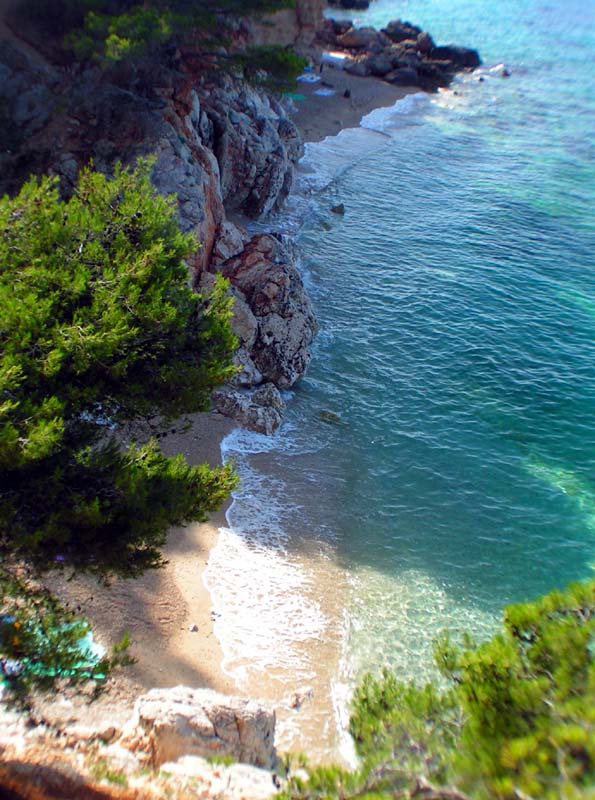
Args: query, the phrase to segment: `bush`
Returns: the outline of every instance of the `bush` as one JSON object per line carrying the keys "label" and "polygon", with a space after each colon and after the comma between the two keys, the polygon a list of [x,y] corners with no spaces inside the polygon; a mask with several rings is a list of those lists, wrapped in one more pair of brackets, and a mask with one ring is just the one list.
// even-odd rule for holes
{"label": "bush", "polygon": [[174,217],[174,201],[159,196],[149,182],[150,163],[144,161],[135,172],[117,166],[113,180],[86,169],[71,200],[62,202],[54,179],[30,180],[15,199],[0,200],[0,469],[0,553],[22,557],[41,568],[63,561],[79,569],[133,575],[162,563],[159,549],[169,525],[201,519],[219,506],[236,481],[230,467],[189,466],[182,457],[166,458],[153,441],[125,446],[118,426],[131,420],[174,416],[207,408],[211,389],[234,373],[230,358],[236,343],[229,326],[231,307],[222,281],[207,301],[190,290],[184,259],[199,243],[180,232]]}
{"label": "bush", "polygon": [[555,591],[538,600],[509,607],[505,612],[503,631],[479,646],[467,638],[462,647],[453,646],[447,635],[436,643],[436,661],[449,683],[446,689],[402,683],[386,671],[378,678],[367,675],[355,694],[350,729],[362,761],[359,769],[351,773],[330,767],[312,770],[309,781],[293,778],[281,798],[400,798],[423,797],[448,800],[523,800],[593,799],[595,792],[595,581],[572,585],[564,592]]}

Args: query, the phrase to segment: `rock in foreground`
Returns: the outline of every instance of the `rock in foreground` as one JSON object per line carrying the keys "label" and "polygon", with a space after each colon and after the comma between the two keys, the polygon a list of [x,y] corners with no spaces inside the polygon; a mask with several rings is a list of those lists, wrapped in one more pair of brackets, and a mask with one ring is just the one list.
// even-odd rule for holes
{"label": "rock in foreground", "polygon": [[275,713],[271,708],[251,700],[223,695],[208,689],[195,689],[180,686],[166,689],[154,689],[139,697],[135,705],[135,715],[124,734],[123,744],[131,749],[148,754],[151,765],[156,766],[190,755],[206,758],[211,757],[227,758],[267,769],[273,769],[276,763],[276,755],[274,745]]}

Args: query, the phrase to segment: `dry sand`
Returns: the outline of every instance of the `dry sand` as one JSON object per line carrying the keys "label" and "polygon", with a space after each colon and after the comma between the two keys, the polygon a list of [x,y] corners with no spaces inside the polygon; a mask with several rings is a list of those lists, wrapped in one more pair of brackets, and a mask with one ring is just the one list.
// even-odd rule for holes
{"label": "dry sand", "polygon": [[[312,74],[320,78],[317,83],[297,82],[296,94],[304,95],[305,100],[295,100],[296,111],[291,117],[300,130],[305,141],[310,142],[317,142],[328,136],[333,136],[345,128],[357,127],[364,116],[376,108],[392,106],[398,100],[413,90],[395,86],[375,78],[366,78],[350,75],[337,68],[325,64],[321,74],[316,68]],[[317,90],[326,88],[335,91],[333,96],[321,96],[314,94]],[[347,90],[349,97],[343,96]]]}

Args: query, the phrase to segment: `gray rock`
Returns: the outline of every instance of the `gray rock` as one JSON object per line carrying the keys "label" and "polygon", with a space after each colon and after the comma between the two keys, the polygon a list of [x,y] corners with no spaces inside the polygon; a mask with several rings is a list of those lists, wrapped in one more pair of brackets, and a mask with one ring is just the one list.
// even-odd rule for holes
{"label": "gray rock", "polygon": [[361,58],[359,59],[347,59],[344,63],[344,69],[346,73],[362,77],[368,77],[371,73],[367,58]]}
{"label": "gray rock", "polygon": [[365,27],[361,28],[352,28],[345,33],[337,37],[337,43],[343,48],[357,50],[368,50],[373,44],[378,43],[383,44],[382,40],[379,36],[379,32],[375,29],[371,27]]}
{"label": "gray rock", "polygon": [[368,57],[367,62],[366,62],[371,74],[378,77],[383,77],[393,69],[392,61],[390,55],[383,50],[379,54]]}
{"label": "gray rock", "polygon": [[418,75],[415,69],[408,67],[402,67],[394,70],[387,74],[384,79],[388,82],[402,86],[415,86],[419,85],[419,80]]}
{"label": "gray rock", "polygon": [[264,385],[252,390],[238,389],[228,386],[214,392],[212,397],[213,407],[222,414],[237,421],[241,426],[269,436],[276,431],[282,422],[285,404],[275,386],[271,382]]}
{"label": "gray rock", "polygon": [[473,69],[481,65],[481,60],[477,50],[453,45],[435,47],[431,52],[431,58],[434,60],[443,60],[451,62],[457,68]]}
{"label": "gray rock", "polygon": [[400,42],[409,39],[416,40],[418,36],[423,31],[418,27],[398,19],[390,21],[385,28],[381,30],[394,42]]}
{"label": "gray rock", "polygon": [[431,36],[426,32],[422,31],[417,37],[417,48],[419,52],[426,56],[435,48],[435,44]]}

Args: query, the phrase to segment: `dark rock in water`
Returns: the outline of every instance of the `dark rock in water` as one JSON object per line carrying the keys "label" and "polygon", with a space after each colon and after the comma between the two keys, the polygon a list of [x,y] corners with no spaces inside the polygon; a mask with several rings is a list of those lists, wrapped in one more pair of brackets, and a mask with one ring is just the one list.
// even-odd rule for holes
{"label": "dark rock in water", "polygon": [[342,421],[340,415],[334,412],[326,410],[319,411],[319,418],[324,422],[330,424],[337,425],[341,425]]}
{"label": "dark rock in water", "polygon": [[448,61],[458,68],[466,68],[473,69],[481,65],[481,60],[477,51],[478,50],[452,45],[435,47],[431,52],[431,56],[432,60],[441,60]]}
{"label": "dark rock in water", "polygon": [[332,214],[333,213],[340,215],[344,215],[346,210],[344,205],[345,204],[341,203],[331,207]]}
{"label": "dark rock in water", "polygon": [[393,70],[384,77],[387,82],[401,86],[416,86],[420,85],[419,77],[417,72],[415,69],[408,67],[404,67]]}
{"label": "dark rock in water", "polygon": [[454,73],[451,65],[447,62],[439,62],[423,61],[416,67],[419,80],[419,85],[426,90],[435,90],[439,87],[445,87],[449,85],[453,79]]}
{"label": "dark rock in water", "polygon": [[337,7],[345,9],[362,11],[368,9],[370,4],[370,0],[328,0],[328,4],[333,7]]}
{"label": "dark rock in water", "polygon": [[418,52],[426,56],[435,48],[435,44],[431,36],[426,32],[422,31],[417,37],[417,48]]}
{"label": "dark rock in water", "polygon": [[399,19],[396,19],[389,22],[386,27],[381,31],[384,33],[394,42],[400,42],[408,39],[417,40],[418,35],[422,33],[422,29],[407,22],[404,22]]}

